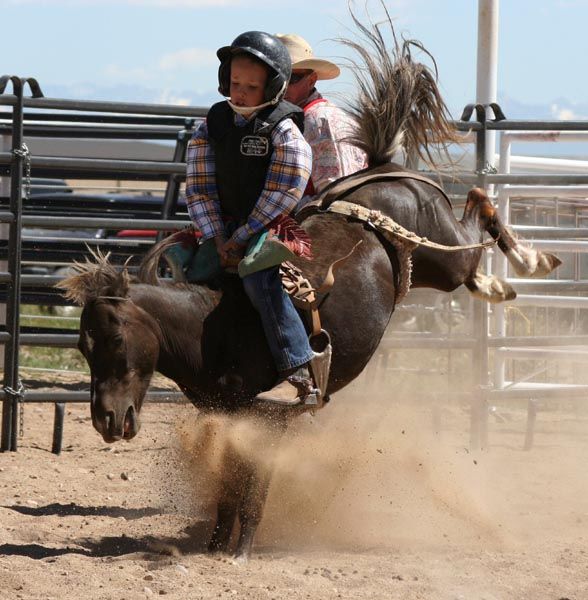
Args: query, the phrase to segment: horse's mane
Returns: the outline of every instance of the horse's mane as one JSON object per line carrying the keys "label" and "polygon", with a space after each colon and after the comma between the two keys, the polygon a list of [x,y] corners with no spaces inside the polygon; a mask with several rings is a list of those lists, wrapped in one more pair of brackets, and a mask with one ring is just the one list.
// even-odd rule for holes
{"label": "horse's mane", "polygon": [[109,262],[110,253],[104,254],[98,249],[94,251],[90,249],[91,258],[86,258],[85,262],[74,262],[72,266],[74,273],[56,284],[57,288],[64,290],[64,297],[69,300],[81,306],[101,297],[116,298],[127,298],[129,293],[130,277],[126,268],[120,269]]}
{"label": "horse's mane", "polygon": [[[430,166],[434,168],[438,159],[433,156],[431,145],[437,146],[443,159],[452,164],[447,145],[458,141],[456,133],[449,122],[451,116],[437,86],[437,67],[433,57],[420,42],[413,40],[398,40],[389,14],[382,1],[387,18],[384,23],[390,30],[393,46],[390,50],[384,37],[382,24],[370,23],[371,27],[365,27],[351,11],[352,18],[361,35],[359,41],[343,38],[337,40],[352,49],[358,56],[357,60],[350,59],[350,65],[359,90],[356,98],[348,102],[346,109],[359,126],[348,141],[367,153],[369,167],[373,167],[390,162],[394,154],[403,148],[408,156],[416,154]],[[414,61],[411,52],[414,48],[423,53],[433,62],[433,69]]]}
{"label": "horse's mane", "polygon": [[176,243],[180,232],[154,245],[142,260],[138,275],[131,278],[125,264],[122,268],[109,262],[110,253],[104,254],[98,249],[94,250],[89,248],[90,256],[86,258],[84,262],[75,261],[72,265],[74,273],[57,283],[55,287],[64,291],[63,297],[82,307],[99,298],[118,300],[128,298],[131,283],[145,284],[177,290],[190,292],[196,305],[201,305],[203,311],[208,309],[218,301],[218,293],[214,293],[205,286],[192,285],[184,281],[162,282],[157,278],[156,273],[160,256],[172,243]]}
{"label": "horse's mane", "polygon": [[[72,265],[74,273],[57,283],[55,287],[64,291],[65,298],[80,306],[84,306],[88,303],[99,298],[121,299],[129,297],[129,287],[131,283],[139,283],[161,287],[171,287],[177,290],[185,290],[198,295],[205,304],[210,302],[209,289],[189,284],[181,273],[173,272],[173,283],[166,280],[164,284],[157,276],[157,269],[161,258],[166,249],[175,244],[182,243],[185,237],[193,237],[192,229],[188,228],[175,233],[154,245],[143,258],[136,276],[130,276],[125,264],[122,268],[109,262],[110,253],[104,254],[99,248],[95,250],[88,248],[90,255],[84,262],[75,261]],[[168,264],[174,270],[175,266],[172,262]]]}

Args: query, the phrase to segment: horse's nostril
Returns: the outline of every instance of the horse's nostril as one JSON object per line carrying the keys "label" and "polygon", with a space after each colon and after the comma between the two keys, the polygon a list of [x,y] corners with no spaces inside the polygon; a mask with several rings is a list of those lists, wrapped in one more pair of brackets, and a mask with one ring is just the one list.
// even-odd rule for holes
{"label": "horse's nostril", "polygon": [[124,421],[123,430],[123,435],[127,437],[130,433],[134,433],[136,419],[135,421],[135,413],[134,408],[131,404],[127,410]]}
{"label": "horse's nostril", "polygon": [[104,418],[105,431],[110,431],[112,426],[114,422],[114,412],[112,411],[107,411]]}

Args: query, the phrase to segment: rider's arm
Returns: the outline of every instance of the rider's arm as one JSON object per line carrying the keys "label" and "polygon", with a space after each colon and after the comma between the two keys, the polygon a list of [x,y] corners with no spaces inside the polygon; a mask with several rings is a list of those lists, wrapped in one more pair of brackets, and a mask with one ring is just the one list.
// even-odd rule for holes
{"label": "rider's arm", "polygon": [[246,244],[250,237],[262,230],[278,216],[291,213],[297,206],[306,186],[310,174],[312,158],[310,148],[299,130],[290,119],[286,119],[278,124],[272,132],[272,141],[274,148],[263,189],[254,207],[245,224],[236,230],[231,239],[242,245]]}
{"label": "rider's arm", "polygon": [[188,212],[196,227],[201,231],[203,240],[216,237],[224,238],[224,227],[222,221],[215,176],[215,159],[214,152],[208,140],[208,129],[204,120],[188,144],[187,153],[186,198]]}

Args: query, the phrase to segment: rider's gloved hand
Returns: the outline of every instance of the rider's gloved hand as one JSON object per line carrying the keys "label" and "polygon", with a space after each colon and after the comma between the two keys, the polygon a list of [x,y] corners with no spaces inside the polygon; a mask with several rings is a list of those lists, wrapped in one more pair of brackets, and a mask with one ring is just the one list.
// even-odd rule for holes
{"label": "rider's gloved hand", "polygon": [[[231,239],[226,241],[221,245],[217,245],[217,249],[221,260],[221,266],[226,267],[233,267],[237,266],[243,257],[245,252],[245,246],[238,243]],[[215,244],[217,239],[220,239],[215,237]]]}

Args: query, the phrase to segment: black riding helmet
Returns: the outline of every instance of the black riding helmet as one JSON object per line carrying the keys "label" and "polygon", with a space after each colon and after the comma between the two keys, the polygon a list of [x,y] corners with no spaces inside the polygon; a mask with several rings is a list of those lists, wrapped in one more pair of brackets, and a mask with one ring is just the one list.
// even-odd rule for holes
{"label": "black riding helmet", "polygon": [[230,96],[230,66],[232,57],[238,54],[249,54],[260,60],[270,68],[264,94],[264,101],[269,102],[273,101],[277,102],[285,91],[286,85],[290,78],[292,69],[290,56],[286,47],[279,39],[268,33],[257,31],[251,31],[240,34],[229,46],[221,47],[216,53],[221,62],[218,73],[219,87],[219,92],[226,97]]}

